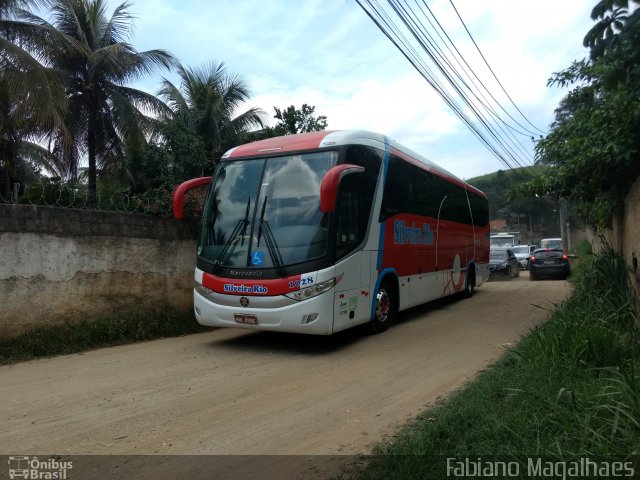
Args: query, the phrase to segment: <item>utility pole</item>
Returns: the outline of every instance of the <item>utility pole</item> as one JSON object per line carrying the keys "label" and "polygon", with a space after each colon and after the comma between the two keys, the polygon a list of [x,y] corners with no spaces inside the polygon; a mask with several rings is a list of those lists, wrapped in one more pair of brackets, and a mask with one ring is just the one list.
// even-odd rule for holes
{"label": "utility pole", "polygon": [[532,222],[531,214],[530,213],[528,214],[529,220],[529,224],[530,240],[529,245],[533,245],[534,243],[533,235]]}
{"label": "utility pole", "polygon": [[563,246],[563,250],[568,251],[568,247],[567,240],[568,240],[567,233],[567,229],[568,223],[567,219],[566,202],[565,198],[559,198],[559,211],[560,233],[560,237],[562,238]]}

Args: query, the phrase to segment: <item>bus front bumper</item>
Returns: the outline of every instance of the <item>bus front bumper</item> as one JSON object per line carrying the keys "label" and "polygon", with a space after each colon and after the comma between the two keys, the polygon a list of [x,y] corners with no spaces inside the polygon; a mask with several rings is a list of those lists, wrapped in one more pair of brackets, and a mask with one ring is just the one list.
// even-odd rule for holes
{"label": "bus front bumper", "polygon": [[[282,297],[260,297],[261,308],[251,308],[251,302],[254,297],[249,296],[245,297],[226,295],[225,305],[216,303],[194,290],[194,310],[197,321],[202,325],[216,327],[232,327],[258,330],[325,335],[330,335],[333,331],[334,288],[317,296],[285,306],[268,307],[269,299],[273,299],[274,305],[282,305]],[[240,303],[241,297],[249,301],[249,306],[243,307]],[[253,320],[257,323],[240,323]],[[237,302],[237,307],[229,306]]]}

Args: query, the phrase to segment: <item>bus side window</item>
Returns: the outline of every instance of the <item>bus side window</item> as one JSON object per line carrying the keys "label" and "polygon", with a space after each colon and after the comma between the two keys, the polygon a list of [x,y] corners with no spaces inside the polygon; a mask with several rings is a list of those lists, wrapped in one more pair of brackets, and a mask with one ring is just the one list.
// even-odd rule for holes
{"label": "bus side window", "polygon": [[350,190],[340,192],[338,203],[336,251],[336,257],[340,258],[358,245],[361,240],[359,233],[359,214],[358,195],[356,191]]}
{"label": "bus side window", "polygon": [[396,214],[410,212],[413,201],[411,194],[413,189],[411,183],[412,174],[411,167],[400,160],[397,156],[391,155],[389,163],[389,169],[384,189],[379,221],[383,221]]}

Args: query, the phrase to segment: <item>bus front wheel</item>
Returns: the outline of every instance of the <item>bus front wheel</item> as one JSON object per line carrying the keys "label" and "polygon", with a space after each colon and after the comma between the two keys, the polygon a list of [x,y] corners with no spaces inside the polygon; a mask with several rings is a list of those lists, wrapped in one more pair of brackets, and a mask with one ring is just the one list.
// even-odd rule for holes
{"label": "bus front wheel", "polygon": [[397,302],[395,293],[389,281],[383,281],[376,293],[376,300],[374,316],[369,325],[370,331],[375,334],[388,330],[389,324],[394,320],[397,309]]}

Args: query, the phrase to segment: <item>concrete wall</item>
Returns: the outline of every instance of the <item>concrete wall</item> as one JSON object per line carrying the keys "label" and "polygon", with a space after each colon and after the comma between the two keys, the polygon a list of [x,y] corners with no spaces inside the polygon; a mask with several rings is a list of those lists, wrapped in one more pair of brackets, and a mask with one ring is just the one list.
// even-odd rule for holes
{"label": "concrete wall", "polygon": [[637,293],[637,299],[640,305],[640,269],[638,265],[640,254],[640,176],[632,187],[625,201],[623,213],[614,219],[611,230],[605,232],[604,235],[612,246],[623,253],[627,264],[627,268]]}
{"label": "concrete wall", "polygon": [[81,317],[107,315],[119,312],[152,311],[170,307],[187,309],[192,303],[193,274],[195,265],[195,241],[191,226],[181,222],[145,215],[68,209],[34,206],[0,204],[0,337],[15,335],[29,326],[72,321]]}

